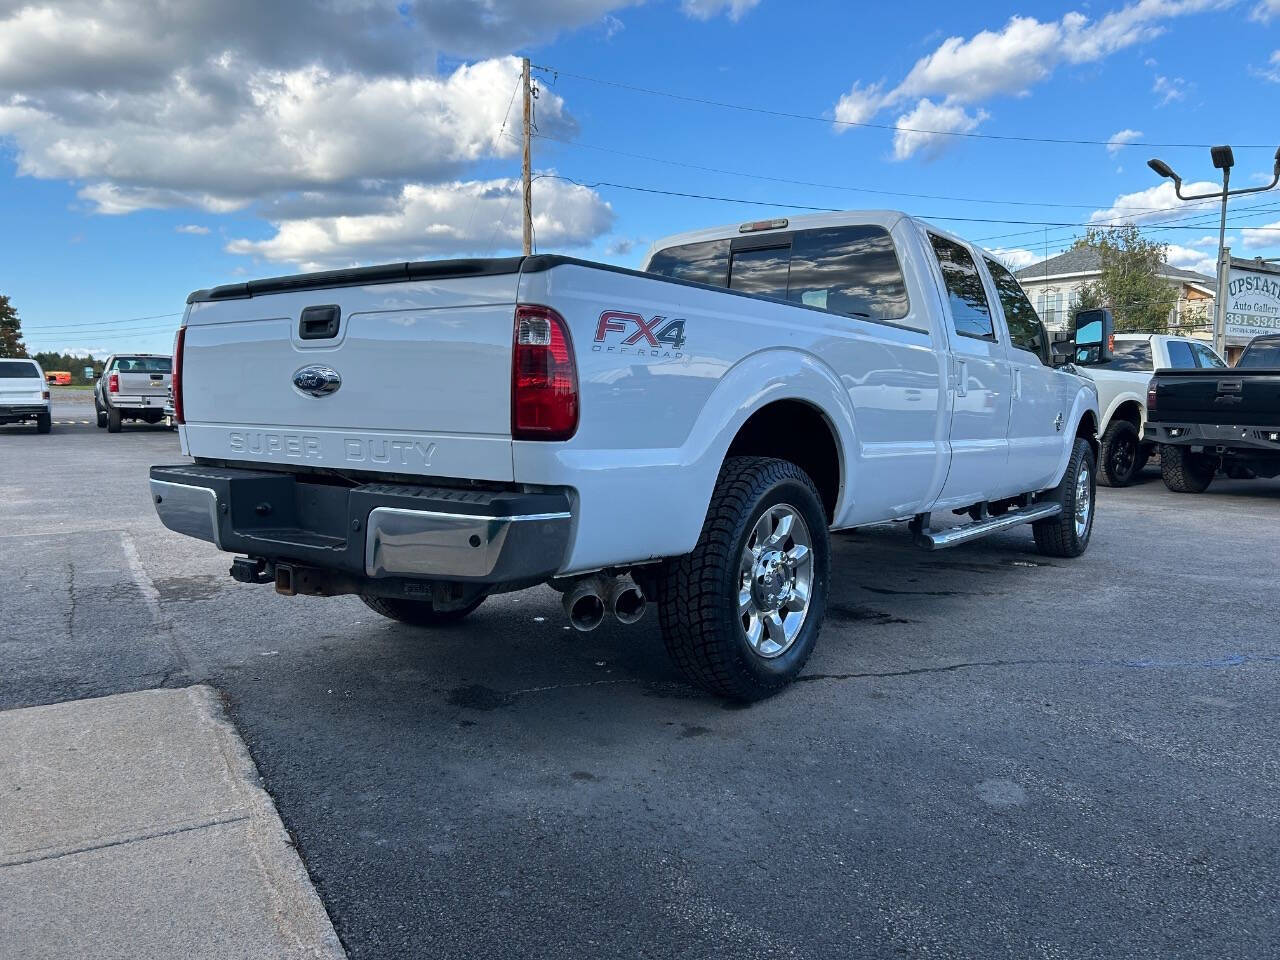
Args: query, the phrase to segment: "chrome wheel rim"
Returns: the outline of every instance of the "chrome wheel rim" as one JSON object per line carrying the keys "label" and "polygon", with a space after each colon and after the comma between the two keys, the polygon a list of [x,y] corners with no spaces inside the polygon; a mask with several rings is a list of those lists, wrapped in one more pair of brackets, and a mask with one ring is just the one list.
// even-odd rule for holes
{"label": "chrome wheel rim", "polygon": [[1090,478],[1090,471],[1087,463],[1082,463],[1076,481],[1074,523],[1075,531],[1077,538],[1083,539],[1088,531],[1091,514],[1092,502]]}
{"label": "chrome wheel rim", "polygon": [[809,611],[813,581],[813,564],[812,543],[807,525],[797,509],[788,504],[777,504],[766,509],[753,528],[741,555],[738,604],[739,619],[747,642],[753,652],[765,659],[772,659],[782,655],[794,645]]}

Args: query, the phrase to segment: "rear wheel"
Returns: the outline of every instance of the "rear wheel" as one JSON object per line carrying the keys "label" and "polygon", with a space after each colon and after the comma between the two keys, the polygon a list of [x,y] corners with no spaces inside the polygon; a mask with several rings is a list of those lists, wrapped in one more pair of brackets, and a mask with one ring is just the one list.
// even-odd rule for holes
{"label": "rear wheel", "polygon": [[1032,524],[1035,542],[1040,553],[1049,556],[1072,558],[1082,555],[1088,547],[1093,525],[1096,487],[1095,482],[1096,471],[1094,453],[1086,440],[1077,437],[1067,469],[1059,485],[1040,498],[1041,502],[1058,502],[1063,511],[1056,517]]}
{"label": "rear wheel", "polygon": [[714,693],[740,701],[755,701],[775,694],[795,678],[809,658],[821,628],[827,596],[830,553],[827,518],[818,493],[808,475],[794,463],[770,458],[732,457],[722,467],[699,540],[691,553],[663,565],[658,591],[660,622],[665,644],[676,667],[692,682]]}
{"label": "rear wheel", "polygon": [[1208,488],[1216,472],[1216,465],[1211,457],[1193,452],[1187,447],[1163,444],[1160,448],[1161,469],[1162,477],[1169,490],[1181,493],[1202,493]]}
{"label": "rear wheel", "polygon": [[109,408],[107,412],[107,429],[109,433],[117,433],[121,432],[122,424],[122,418],[120,413],[117,409]]}
{"label": "rear wheel", "polygon": [[46,411],[38,414],[36,425],[38,434],[47,434],[51,433],[52,422],[50,412]]}
{"label": "rear wheel", "polygon": [[430,600],[421,600],[361,595],[361,599],[369,608],[383,616],[410,625],[427,627],[444,625],[460,621],[480,606],[485,598],[482,596],[463,607],[456,609],[437,611]]}
{"label": "rear wheel", "polygon": [[1100,460],[1097,478],[1099,484],[1110,487],[1123,487],[1132,484],[1145,464],[1137,428],[1130,420],[1115,420],[1106,429],[1100,442]]}

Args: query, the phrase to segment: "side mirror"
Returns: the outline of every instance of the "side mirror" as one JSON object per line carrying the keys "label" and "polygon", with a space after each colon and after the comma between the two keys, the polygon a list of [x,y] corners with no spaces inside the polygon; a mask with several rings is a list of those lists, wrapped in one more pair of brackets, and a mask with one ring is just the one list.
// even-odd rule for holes
{"label": "side mirror", "polygon": [[1071,331],[1055,331],[1050,334],[1050,355],[1051,365],[1056,368],[1074,362],[1076,354],[1075,334]]}
{"label": "side mirror", "polygon": [[1095,365],[1107,362],[1114,357],[1114,323],[1110,311],[1103,309],[1079,311],[1074,317],[1075,341],[1075,363],[1082,366]]}

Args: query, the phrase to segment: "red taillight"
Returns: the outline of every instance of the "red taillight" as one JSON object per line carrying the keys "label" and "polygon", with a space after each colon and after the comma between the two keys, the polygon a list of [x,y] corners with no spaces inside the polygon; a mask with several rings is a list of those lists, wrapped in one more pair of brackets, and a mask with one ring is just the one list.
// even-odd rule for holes
{"label": "red taillight", "polygon": [[112,393],[119,393],[119,378],[117,373],[110,373],[108,380],[108,391]]}
{"label": "red taillight", "polygon": [[175,341],[171,370],[171,386],[175,424],[185,424],[182,393],[182,362],[186,328],[184,324],[178,329]]}
{"label": "red taillight", "polygon": [[568,329],[562,317],[549,307],[522,304],[516,307],[512,386],[512,437],[523,440],[567,440],[575,433],[578,421],[578,381]]}

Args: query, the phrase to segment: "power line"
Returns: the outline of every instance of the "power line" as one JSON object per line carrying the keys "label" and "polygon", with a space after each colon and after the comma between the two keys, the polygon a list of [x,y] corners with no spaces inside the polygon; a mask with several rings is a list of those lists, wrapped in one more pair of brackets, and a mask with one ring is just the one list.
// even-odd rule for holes
{"label": "power line", "polygon": [[[750,173],[708,166],[626,151],[536,133],[536,138],[575,147],[700,171],[776,183],[877,195],[958,202],[1020,206],[1088,209],[1095,210],[1107,205],[1103,203],[1073,203],[1042,201],[1008,200],[917,193],[858,187]],[[1166,208],[1149,208],[1135,207],[1131,209],[1146,212],[1160,212]]]}
{"label": "power line", "polygon": [[58,324],[43,329],[53,329],[57,330],[90,327],[105,328],[120,324],[135,323],[151,320],[165,319],[182,316],[182,311],[157,315],[143,316],[113,320],[103,320],[72,324]]}
{"label": "power line", "polygon": [[[604,187],[644,193],[778,208],[823,212],[840,212],[840,208],[804,205],[676,191],[604,180],[588,182],[557,174],[539,174],[536,179],[554,179],[591,189]],[[1125,225],[1124,222],[1111,224],[1105,222],[1047,221],[969,217],[935,214],[911,214],[921,219],[964,222],[1021,225],[1031,225],[1041,227],[1101,227]],[[1202,230],[1203,226],[1160,226],[1134,224],[1139,230],[1158,229],[1181,229],[1197,231]],[[1280,233],[1280,227],[1247,227],[1247,229]],[[1236,225],[1232,229],[1246,229]]]}
{"label": "power line", "polygon": [[[840,126],[972,139],[1064,145],[1082,145],[1118,147],[1179,148],[1208,148],[1214,145],[1203,143],[1166,143],[1146,141],[1132,141],[1118,143],[1111,140],[1038,137],[927,129],[866,121],[849,121],[716,100],[645,87],[576,73],[549,66],[535,66],[534,69],[552,74],[554,78],[565,77],[679,101],[776,117],[817,122]],[[1239,144],[1235,149],[1274,149],[1274,144]]]}

